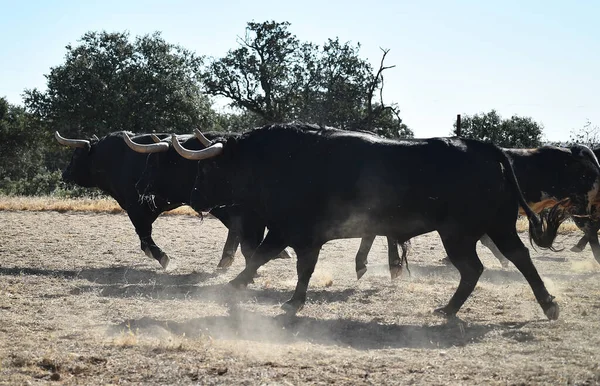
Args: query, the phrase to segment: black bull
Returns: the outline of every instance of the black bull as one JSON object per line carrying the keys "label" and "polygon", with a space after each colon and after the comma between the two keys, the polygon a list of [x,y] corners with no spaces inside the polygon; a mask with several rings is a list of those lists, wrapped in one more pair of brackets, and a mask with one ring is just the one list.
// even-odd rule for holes
{"label": "black bull", "polygon": [[205,210],[222,205],[241,205],[253,209],[266,221],[269,232],[248,265],[230,284],[238,287],[245,286],[253,279],[257,269],[272,258],[274,252],[288,245],[296,250],[298,282],[293,297],[282,306],[287,312],[294,313],[303,307],[309,282],[323,244],[332,239],[384,235],[400,241],[434,230],[438,232],[450,259],[460,273],[461,278],[457,289],[447,305],[436,311],[449,316],[456,314],[473,290],[483,270],[475,248],[477,241],[486,233],[508,259],[512,261],[529,283],[538,302],[549,319],[558,318],[558,306],[548,292],[515,228],[519,204],[525,209],[530,225],[530,236],[540,247],[550,247],[562,218],[561,210],[550,210],[542,220],[527,205],[520,190],[511,165],[505,154],[496,146],[472,140],[447,138],[401,141],[391,141],[368,135],[302,125],[274,125],[251,131],[198,152],[188,152],[177,146],[182,155],[197,160],[213,157],[200,163],[191,203],[196,210]]}
{"label": "black bull", "polygon": [[[175,202],[189,204],[190,198],[198,168],[197,163],[180,157],[167,140],[160,144],[169,146],[168,150],[161,149],[159,145],[138,143],[138,138],[131,139],[124,133],[123,139],[135,151],[144,152],[148,157],[144,171],[136,185],[137,190],[143,201],[152,202],[159,200],[163,202]],[[247,261],[263,239],[266,223],[258,214],[240,205],[226,207],[214,208],[209,212],[219,218],[227,217],[231,229],[235,229],[238,237],[247,241],[242,246],[242,252]],[[401,273],[403,260],[407,254],[407,242],[399,244],[402,250],[402,259],[398,253],[398,245],[396,240],[388,239],[388,250],[389,262],[392,278],[396,277]],[[195,136],[177,136],[178,140],[185,148],[198,150],[206,148],[197,138],[203,136],[208,140],[212,140],[218,137],[223,138],[236,138],[238,134],[206,133]],[[355,259],[357,276],[359,280],[366,271],[367,256],[375,236],[363,239]],[[223,257],[219,266],[223,266]]]}
{"label": "black bull", "polygon": [[[91,188],[98,188],[115,199],[127,213],[141,242],[141,248],[147,256],[156,259],[165,269],[169,262],[169,256],[152,240],[152,224],[161,213],[178,207],[188,200],[191,185],[187,187],[185,200],[167,200],[157,197],[150,202],[141,201],[135,186],[146,168],[147,155],[138,153],[130,149],[123,140],[124,132],[114,132],[101,139],[80,140],[64,139],[56,132],[56,139],[63,145],[75,147],[70,163],[63,173],[63,181]],[[252,253],[251,246],[255,248],[264,236],[264,223],[252,217],[247,217],[236,207],[216,209],[211,213],[228,227],[229,231],[219,266],[226,267],[230,265],[241,241],[242,253],[247,255]],[[155,143],[151,135],[140,135],[135,137],[135,141],[144,144]],[[247,238],[240,238],[241,226],[245,226]],[[168,135],[158,135],[159,140]]]}
{"label": "black bull", "polygon": [[[597,234],[600,224],[597,211],[600,173],[600,166],[597,159],[600,149],[593,152],[586,146],[577,145],[569,148],[563,148],[548,146],[532,149],[503,149],[511,161],[525,199],[534,211],[538,212],[558,204],[572,217],[584,234],[578,245],[572,248],[580,251],[589,240],[595,258],[600,264],[600,247]],[[508,262],[489,237],[484,235],[480,241],[490,249],[503,266],[507,266]],[[363,240],[364,249],[369,250],[368,243],[373,240]]]}
{"label": "black bull", "polygon": [[[584,249],[587,243],[589,242],[594,256],[597,262],[600,263],[600,245],[598,241],[598,232],[600,229],[600,220],[597,216],[593,218],[583,217],[574,217],[574,221],[577,226],[584,231],[584,235],[575,246],[571,247],[571,251],[580,252]],[[600,158],[600,148],[597,148],[592,151],[599,160]]]}
{"label": "black bull", "polygon": [[[600,264],[600,248],[597,235],[598,227],[597,212],[600,169],[596,155],[586,146],[577,145],[569,148],[562,148],[547,146],[535,149],[504,149],[511,161],[526,200],[533,209],[537,212],[559,203],[584,233],[583,240],[589,240],[595,258]],[[483,237],[482,242],[489,247],[498,259],[503,263],[503,257],[488,237]]]}

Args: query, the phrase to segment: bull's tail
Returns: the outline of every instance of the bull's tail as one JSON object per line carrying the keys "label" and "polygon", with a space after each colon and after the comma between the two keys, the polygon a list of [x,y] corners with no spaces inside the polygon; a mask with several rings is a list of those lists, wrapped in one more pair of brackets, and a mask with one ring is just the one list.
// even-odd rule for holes
{"label": "bull's tail", "polygon": [[532,241],[541,248],[547,248],[554,250],[552,246],[553,242],[556,237],[559,226],[565,220],[566,215],[559,202],[549,210],[542,213],[538,216],[527,203],[524,197],[518,182],[511,163],[507,156],[501,149],[497,148],[499,156],[499,161],[504,168],[504,172],[506,177],[517,196],[520,205],[527,216],[529,223],[529,234],[530,242]]}

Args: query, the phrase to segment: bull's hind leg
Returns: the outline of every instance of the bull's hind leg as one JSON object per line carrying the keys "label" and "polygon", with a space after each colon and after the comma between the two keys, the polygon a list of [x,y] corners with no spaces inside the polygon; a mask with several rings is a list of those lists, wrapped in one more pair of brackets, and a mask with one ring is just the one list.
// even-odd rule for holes
{"label": "bull's hind leg", "polygon": [[369,252],[372,246],[375,239],[375,235],[369,236],[361,238],[361,243],[358,251],[355,258],[355,269],[357,277],[357,280],[361,278],[367,270],[366,264],[368,263],[367,258]]}
{"label": "bull's hind leg", "polygon": [[458,235],[446,236],[440,233],[441,238],[449,259],[460,273],[460,280],[458,288],[446,306],[435,310],[437,312],[449,317],[454,317],[464,303],[473,291],[483,271],[483,266],[479,258],[476,253],[476,239],[471,240],[463,235]]}
{"label": "bull's hind leg", "polygon": [[[586,220],[580,228],[584,231],[585,236],[579,241],[578,246],[585,238],[589,243],[594,257],[599,264],[600,262],[600,246],[598,238],[598,231],[600,227],[600,222],[596,220],[594,221]],[[579,222],[577,225],[580,226]]]}
{"label": "bull's hind leg", "polygon": [[510,260],[523,275],[530,285],[538,302],[549,319],[554,320],[558,318],[559,314],[559,308],[552,295],[549,294],[530,257],[529,251],[518,236],[513,225],[512,229],[501,229],[487,233],[495,244],[508,260]]}
{"label": "bull's hind leg", "polygon": [[579,229],[581,229],[584,234],[577,243],[577,244],[573,246],[570,250],[574,252],[582,252],[585,248],[588,242],[588,235],[590,223],[590,219],[574,216],[573,219],[574,222]]}
{"label": "bull's hind leg", "polygon": [[575,252],[582,252],[587,244],[588,243],[588,239],[587,236],[583,235],[580,239],[577,243],[577,244],[573,246],[570,250],[570,251]]}
{"label": "bull's hind leg", "polygon": [[292,298],[282,305],[282,309],[284,309],[287,314],[295,314],[302,309],[305,303],[308,286],[311,277],[313,273],[319,256],[320,246],[318,247],[304,248],[296,251],[297,253],[297,271],[298,281]]}
{"label": "bull's hind leg", "polygon": [[[391,237],[387,237],[388,245],[388,264],[390,272],[390,276],[392,280],[393,280],[400,276],[402,271],[402,260],[398,252],[398,240]],[[407,251],[406,246],[402,242],[403,256],[405,258]]]}

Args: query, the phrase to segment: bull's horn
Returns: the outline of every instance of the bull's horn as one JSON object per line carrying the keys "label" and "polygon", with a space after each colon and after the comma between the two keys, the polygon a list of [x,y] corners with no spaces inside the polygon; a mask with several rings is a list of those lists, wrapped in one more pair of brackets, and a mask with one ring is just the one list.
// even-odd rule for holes
{"label": "bull's horn", "polygon": [[152,139],[155,143],[160,143],[161,141],[161,140],[158,136],[154,134],[150,134],[150,135]]}
{"label": "bull's horn", "polygon": [[211,145],[211,146],[201,150],[190,150],[183,148],[177,139],[176,135],[172,134],[172,140],[173,146],[178,153],[183,157],[187,159],[196,161],[211,158],[217,156],[223,152],[223,143],[218,143]]}
{"label": "bull's horn", "polygon": [[136,152],[141,153],[154,153],[168,151],[169,145],[163,142],[151,144],[139,144],[132,141],[127,133],[123,133],[123,138],[126,143],[130,148]]}
{"label": "bull's horn", "polygon": [[89,147],[90,145],[90,141],[86,140],[76,139],[67,139],[61,136],[58,131],[55,131],[55,137],[58,142],[62,145],[72,147],[78,148]]}
{"label": "bull's horn", "polygon": [[194,129],[195,136],[204,146],[208,148],[209,147],[212,145],[212,142],[204,136],[200,130],[196,128],[197,129]]}

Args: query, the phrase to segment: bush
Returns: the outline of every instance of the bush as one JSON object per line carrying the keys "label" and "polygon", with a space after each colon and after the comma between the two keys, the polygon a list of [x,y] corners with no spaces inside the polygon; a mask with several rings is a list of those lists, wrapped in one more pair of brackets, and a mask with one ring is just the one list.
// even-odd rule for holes
{"label": "bush", "polygon": [[31,178],[25,178],[13,180],[7,177],[0,181],[0,194],[11,196],[38,196],[42,195],[49,196],[54,196],[66,198],[75,198],[86,197],[95,198],[104,196],[101,192],[96,189],[90,189],[64,183],[61,176],[61,171],[57,170],[52,172],[48,171],[39,172]]}

